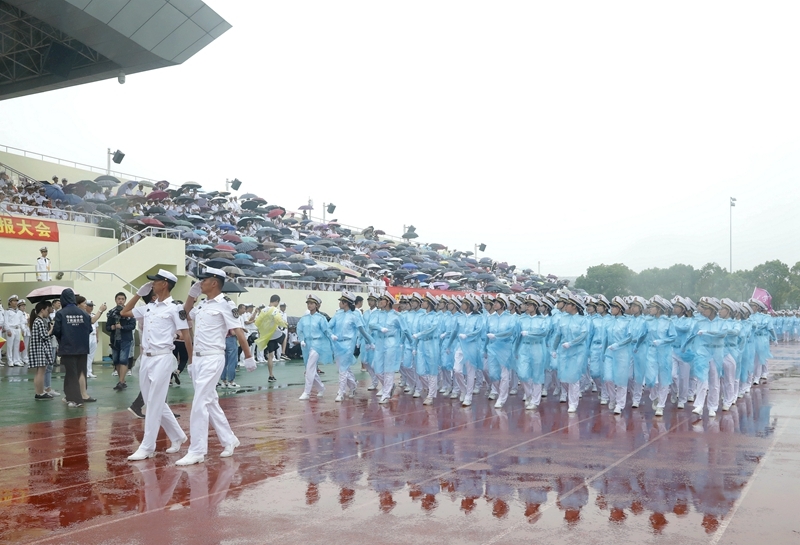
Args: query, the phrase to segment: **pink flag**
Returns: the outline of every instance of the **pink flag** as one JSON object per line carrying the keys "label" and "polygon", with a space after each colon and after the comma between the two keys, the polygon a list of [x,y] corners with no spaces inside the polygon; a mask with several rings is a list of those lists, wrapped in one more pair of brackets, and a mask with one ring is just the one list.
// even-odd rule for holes
{"label": "pink flag", "polygon": [[772,298],[770,294],[765,290],[761,288],[756,287],[753,293],[752,298],[760,301],[767,306],[768,311],[772,312],[773,310],[771,306],[771,302]]}

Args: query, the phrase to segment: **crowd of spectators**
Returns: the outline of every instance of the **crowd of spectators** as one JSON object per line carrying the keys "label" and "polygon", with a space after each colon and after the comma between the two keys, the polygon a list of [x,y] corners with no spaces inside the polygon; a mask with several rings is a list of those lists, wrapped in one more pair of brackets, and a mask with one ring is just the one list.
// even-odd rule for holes
{"label": "crowd of spectators", "polygon": [[247,287],[366,291],[377,291],[390,286],[468,291],[517,292],[555,288],[565,284],[554,277],[541,277],[528,270],[518,271],[516,266],[486,258],[478,259],[469,252],[451,251],[443,244],[422,244],[414,241],[417,235],[413,227],[400,238],[391,237],[371,226],[361,230],[344,226],[336,220],[321,221],[308,215],[313,209],[310,204],[291,211],[250,193],[239,196],[219,191],[204,192],[200,184],[189,182],[175,188],[167,182],[134,181],[122,183],[110,176],[70,183],[55,176],[49,182],[13,181],[4,172],[0,175],[1,211],[13,214],[35,215],[57,219],[97,222],[107,217],[125,227],[120,235],[134,243],[141,237],[156,233],[185,241],[187,272],[195,277],[202,263],[225,270],[236,284]]}

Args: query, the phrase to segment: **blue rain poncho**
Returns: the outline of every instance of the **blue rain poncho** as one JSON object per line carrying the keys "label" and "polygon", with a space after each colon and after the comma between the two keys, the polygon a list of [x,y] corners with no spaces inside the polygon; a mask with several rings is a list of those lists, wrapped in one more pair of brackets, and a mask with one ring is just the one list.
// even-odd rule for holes
{"label": "blue rain poncho", "polygon": [[[654,381],[657,381],[659,385],[664,386],[672,384],[673,357],[674,350],[672,345],[677,338],[677,335],[672,320],[666,316],[662,316],[653,320],[649,326],[650,331],[649,338],[650,345],[648,348],[648,370],[654,370],[655,374]],[[646,382],[646,385],[651,386],[654,385]]]}
{"label": "blue rain poncho", "polygon": [[[367,344],[363,339],[359,338],[359,344],[361,347],[360,357],[362,362],[371,365],[374,355],[374,350],[366,349],[368,348],[364,345]],[[368,331],[369,329],[370,319],[373,314],[378,312],[377,308],[373,310],[369,309],[364,310],[362,314],[362,318],[364,326]]]}
{"label": "blue rain poncho", "polygon": [[488,317],[486,334],[492,334],[496,337],[492,339],[487,338],[487,361],[489,377],[493,381],[500,381],[502,368],[515,369],[516,365],[514,354],[514,343],[516,339],[518,321],[516,315],[504,311],[500,313],[496,312]]}
{"label": "blue rain poncho", "polygon": [[[631,318],[630,329],[632,340],[633,376],[634,383],[639,384],[645,384],[647,379],[654,382],[655,376],[655,370],[654,368],[648,372],[648,360],[647,355],[649,343],[649,322],[654,320],[652,317],[637,316]],[[652,385],[651,381],[648,385]]]}
{"label": "blue rain poncho", "polygon": [[329,327],[332,334],[336,336],[337,340],[332,342],[334,359],[339,369],[343,371],[347,369],[355,363],[355,359],[354,352],[359,335],[370,345],[373,341],[372,336],[368,333],[364,325],[362,317],[359,312],[347,310],[339,309],[334,315],[329,323]]}
{"label": "blue rain poncho", "polygon": [[630,331],[631,318],[625,315],[621,315],[613,318],[605,330],[608,344],[604,358],[603,381],[612,382],[619,387],[627,387],[632,373],[632,358],[631,343],[632,339]]}
{"label": "blue rain poncho", "polygon": [[444,370],[452,370],[454,366],[454,360],[455,350],[457,346],[456,342],[458,325],[457,323],[459,312],[454,313],[449,311],[441,312],[438,328],[438,332],[440,341],[440,367]]}
{"label": "blue rain poncho", "polygon": [[767,360],[772,358],[769,346],[769,340],[777,340],[772,324],[771,317],[762,313],[752,314],[750,318],[753,324],[755,340],[755,355],[760,364],[765,364]]}
{"label": "blue rain poncho", "polygon": [[595,314],[589,317],[592,325],[589,347],[588,362],[589,373],[592,378],[598,378],[602,376],[603,359],[607,345],[607,334],[606,329],[610,324],[613,317],[607,314],[605,315]]}
{"label": "blue rain poncho", "polygon": [[695,347],[694,351],[695,355],[692,364],[692,376],[703,382],[708,382],[710,365],[714,364],[720,377],[722,374],[722,361],[724,357],[724,341],[726,334],[725,325],[721,319],[709,320],[704,317],[698,320],[693,333],[687,340],[693,342]]}
{"label": "blue rain poncho", "polygon": [[[559,321],[559,328],[553,339],[553,348],[557,355],[557,364],[559,381],[566,383],[578,383],[584,371],[584,366],[588,350],[588,338],[590,331],[590,324],[587,317],[579,314],[571,315],[563,312]],[[564,343],[569,343],[569,348],[564,348]]]}
{"label": "blue rain poncho", "polygon": [[551,333],[552,327],[552,318],[548,316],[537,315],[531,316],[526,314],[519,317],[518,325],[519,333],[517,340],[517,372],[519,379],[523,382],[531,382],[535,384],[545,384],[545,372],[549,367],[551,358],[547,340]]}
{"label": "blue rain poncho", "polygon": [[312,350],[319,354],[319,358],[318,363],[323,364],[333,363],[333,355],[330,337],[331,334],[328,321],[323,315],[317,312],[313,314],[307,314],[301,317],[297,325],[297,332],[298,338],[301,342],[305,342],[305,346],[302,350],[304,362],[308,363],[308,358]]}
{"label": "blue rain poncho", "polygon": [[[404,322],[401,318],[399,313],[393,310],[376,312],[371,316],[369,329],[375,344],[375,353],[373,361],[373,370],[379,374],[398,371],[403,357],[403,340],[410,339]],[[388,329],[384,333],[382,329]]]}
{"label": "blue rain poncho", "polygon": [[741,321],[741,328],[739,334],[740,364],[737,369],[739,373],[738,378],[743,385],[750,380],[750,376],[754,373],[755,363],[755,345],[754,326],[749,316],[747,319]]}
{"label": "blue rain poncho", "polygon": [[[483,349],[485,337],[485,322],[483,314],[474,312],[469,314],[459,314],[457,320],[457,344],[463,355],[464,363],[469,364],[479,370],[483,370]],[[465,338],[461,338],[462,334]]]}
{"label": "blue rain poncho", "polygon": [[[417,310],[410,310],[398,313],[400,318],[404,323],[405,329],[410,336],[417,331],[417,322],[420,317],[421,308]],[[413,368],[414,364],[414,359],[413,352],[415,342],[409,337],[403,340],[402,363],[402,367],[407,368]]]}
{"label": "blue rain poncho", "polygon": [[423,376],[438,375],[439,369],[439,351],[440,347],[439,326],[440,316],[438,312],[432,311],[424,311],[418,317],[416,322],[417,330],[412,336],[414,338],[416,355],[415,356],[415,368],[418,375]]}

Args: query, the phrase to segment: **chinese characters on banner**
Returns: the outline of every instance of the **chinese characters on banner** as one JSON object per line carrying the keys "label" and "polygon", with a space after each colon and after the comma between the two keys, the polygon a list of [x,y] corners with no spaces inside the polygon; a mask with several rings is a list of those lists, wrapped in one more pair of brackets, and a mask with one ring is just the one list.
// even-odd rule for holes
{"label": "chinese characters on banner", "polygon": [[0,216],[0,237],[25,239],[41,241],[48,241],[55,242],[59,241],[58,225],[57,222],[49,221],[26,217],[4,216]]}

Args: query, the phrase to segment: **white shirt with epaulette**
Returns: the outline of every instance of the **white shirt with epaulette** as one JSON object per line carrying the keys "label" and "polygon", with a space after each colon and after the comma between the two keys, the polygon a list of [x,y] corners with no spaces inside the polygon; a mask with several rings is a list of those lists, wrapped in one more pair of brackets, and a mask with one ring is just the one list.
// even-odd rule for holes
{"label": "white shirt with epaulette", "polygon": [[188,330],[189,328],[182,306],[174,304],[171,296],[163,301],[159,301],[142,306],[133,307],[133,316],[142,323],[141,345],[143,352],[161,352],[174,349],[174,340],[179,330]]}
{"label": "white shirt with epaulette", "polygon": [[196,353],[212,352],[225,350],[225,340],[228,331],[241,327],[236,304],[226,296],[220,294],[214,298],[204,300],[196,307],[191,310],[190,315],[191,319],[194,324],[194,336],[193,345]]}

